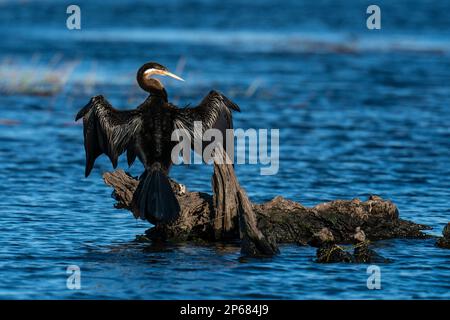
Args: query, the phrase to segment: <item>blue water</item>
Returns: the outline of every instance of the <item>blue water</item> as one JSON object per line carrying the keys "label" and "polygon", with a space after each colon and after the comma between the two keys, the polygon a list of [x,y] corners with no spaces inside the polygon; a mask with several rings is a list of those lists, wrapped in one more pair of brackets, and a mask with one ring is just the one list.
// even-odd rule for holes
{"label": "blue water", "polygon": [[[82,30],[70,31],[65,28],[67,3],[59,1],[0,1],[0,298],[64,298],[208,299],[213,298],[358,299],[450,298],[450,251],[436,248],[433,240],[395,240],[375,242],[374,249],[394,262],[380,266],[382,290],[367,290],[367,265],[320,265],[313,262],[315,251],[312,247],[281,246],[281,254],[271,259],[241,261],[238,247],[220,245],[204,247],[185,244],[152,247],[132,242],[150,226],[147,222],[134,220],[129,212],[114,209],[110,189],[103,184],[100,173],[111,169],[109,162],[102,157],[90,178],[84,179],[84,156],[81,125],[73,122],[74,114],[92,95],[103,94],[116,107],[133,108],[146,97],[135,84],[135,70],[146,61],[158,61],[185,78],[185,83],[165,80],[171,101],[178,104],[197,103],[212,88],[220,90],[240,105],[243,112],[235,117],[235,126],[242,128],[280,128],[280,170],[275,176],[260,176],[258,166],[242,165],[236,167],[238,177],[253,201],[264,202],[279,194],[308,206],[335,199],[365,198],[373,192],[398,204],[401,217],[432,226],[431,234],[438,235],[450,217],[450,4],[444,1],[376,1],[382,11],[382,30],[368,31],[365,25],[367,1],[235,1],[186,1],[168,0],[163,2],[123,1],[77,1],[82,11]],[[174,167],[171,175],[191,190],[210,191],[211,166]],[[81,268],[81,290],[69,290],[66,286],[66,267],[73,264]],[[131,173],[138,174],[142,168],[136,164]]]}

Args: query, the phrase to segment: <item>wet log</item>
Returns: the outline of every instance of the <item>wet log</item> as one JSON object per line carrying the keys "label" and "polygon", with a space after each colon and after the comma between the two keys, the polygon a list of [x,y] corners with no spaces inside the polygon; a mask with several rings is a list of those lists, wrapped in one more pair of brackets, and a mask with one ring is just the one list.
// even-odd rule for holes
{"label": "wet log", "polygon": [[[174,181],[170,181],[180,203],[181,211],[180,218],[174,223],[168,225],[164,224],[158,225],[148,231],[147,235],[154,240],[174,239],[179,240],[192,240],[193,233],[196,240],[201,239],[207,241],[241,239],[241,253],[246,256],[271,256],[279,252],[277,245],[272,237],[267,237],[258,229],[256,216],[251,203],[246,193],[240,186],[235,174],[232,163],[227,165],[225,161],[220,164],[215,164],[212,180],[213,196],[200,193],[187,193]],[[137,187],[138,182],[123,171],[119,170],[113,173],[104,173],[104,179],[107,184],[114,187],[114,196],[118,201],[117,208],[126,208],[133,212],[135,218],[139,218],[139,213],[131,204],[133,192]]]}
{"label": "wet log", "polygon": [[238,181],[232,164],[214,164],[214,173],[212,178],[214,218],[214,223],[215,239],[224,239],[237,238],[238,234],[242,240],[241,251],[243,255],[254,256],[269,256],[278,253],[278,248],[275,241],[271,238],[267,238],[259,229],[257,225],[257,219],[250,201],[245,191],[240,186]]}
{"label": "wet log", "polygon": [[[181,212],[179,219],[168,225],[156,225],[147,231],[146,236],[152,240],[191,241],[204,242],[236,240],[241,239],[243,253],[247,255],[269,255],[277,252],[276,243],[294,243],[305,246],[312,239],[314,234],[326,227],[334,236],[334,242],[339,244],[352,243],[356,228],[363,229],[368,241],[397,238],[429,238],[421,230],[432,229],[427,226],[401,219],[396,204],[376,196],[370,196],[365,202],[358,199],[348,200],[337,200],[310,207],[306,207],[298,203],[279,196],[264,204],[251,203],[245,192],[239,185],[231,165],[216,165],[212,181],[214,194],[212,196],[206,193],[185,191],[175,181],[171,182],[180,204]],[[114,188],[113,197],[117,200],[116,207],[131,210],[132,195],[138,183],[137,179],[120,170],[104,173],[104,182]]]}

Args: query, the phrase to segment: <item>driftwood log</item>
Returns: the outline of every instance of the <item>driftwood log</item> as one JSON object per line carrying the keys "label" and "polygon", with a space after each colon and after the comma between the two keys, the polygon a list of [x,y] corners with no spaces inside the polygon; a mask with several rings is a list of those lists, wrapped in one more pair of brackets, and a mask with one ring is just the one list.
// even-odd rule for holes
{"label": "driftwood log", "polygon": [[450,249],[450,221],[444,228],[442,234],[443,232],[443,237],[439,237],[436,243],[437,246],[441,248]]}
{"label": "driftwood log", "polygon": [[[298,203],[279,196],[264,204],[252,204],[237,180],[232,165],[225,164],[219,165],[215,164],[212,180],[213,196],[206,193],[181,190],[180,185],[173,181],[171,182],[180,204],[181,212],[179,219],[168,225],[157,225],[146,231],[146,236],[151,240],[194,241],[203,242],[241,240],[241,254],[252,256],[271,255],[278,253],[277,243],[294,243],[305,246],[311,240],[314,234],[325,228],[331,231],[336,243],[352,243],[356,228],[363,230],[368,240],[377,240],[395,238],[424,238],[429,237],[421,231],[430,228],[427,226],[400,219],[398,209],[392,202],[376,196],[370,196],[365,202],[358,199],[348,200],[338,200],[320,204],[314,207],[305,207]],[[105,183],[114,188],[113,197],[117,200],[116,207],[133,211],[131,205],[133,193],[139,181],[122,170],[117,170],[103,174]],[[134,212],[136,219],[138,214]]]}

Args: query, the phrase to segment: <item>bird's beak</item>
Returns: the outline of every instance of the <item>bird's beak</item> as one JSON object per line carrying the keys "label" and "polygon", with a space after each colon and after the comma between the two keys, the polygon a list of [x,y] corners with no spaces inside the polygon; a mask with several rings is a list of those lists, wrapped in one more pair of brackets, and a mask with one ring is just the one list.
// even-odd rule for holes
{"label": "bird's beak", "polygon": [[163,71],[162,75],[165,75],[171,77],[180,81],[185,81],[184,79],[168,71]]}
{"label": "bird's beak", "polygon": [[149,78],[153,75],[160,75],[167,76],[171,77],[180,81],[185,81],[185,80],[178,76],[168,71],[151,68],[152,69],[148,69],[144,72],[144,76],[148,78]]}

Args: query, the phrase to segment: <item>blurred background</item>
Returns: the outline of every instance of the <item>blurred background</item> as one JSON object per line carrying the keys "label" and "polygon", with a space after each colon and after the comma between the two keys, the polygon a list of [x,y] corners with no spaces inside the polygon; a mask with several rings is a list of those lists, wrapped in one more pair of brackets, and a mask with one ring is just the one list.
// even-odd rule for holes
{"label": "blurred background", "polygon": [[[187,80],[183,83],[164,79],[170,101],[181,106],[198,103],[211,89],[219,90],[239,104],[243,112],[235,116],[235,128],[280,128],[280,167],[277,175],[261,176],[257,165],[236,166],[238,178],[254,202],[264,202],[279,194],[308,206],[335,199],[365,198],[374,193],[397,203],[401,217],[433,226],[432,234],[439,235],[450,214],[450,81],[450,4],[444,1],[334,1],[330,0],[194,1],[5,1],[0,0],[0,298],[145,298],[149,299],[248,298],[316,299],[321,298],[450,298],[448,253],[434,247],[434,240],[397,240],[376,242],[376,249],[395,262],[382,266],[382,290],[372,291],[366,289],[367,265],[314,265],[314,248],[283,246],[281,255],[269,260],[239,262],[239,248],[231,246],[198,247],[186,244],[146,249],[132,240],[150,226],[147,222],[134,220],[129,212],[114,209],[109,188],[102,183],[101,174],[112,167],[103,156],[88,179],[84,178],[84,154],[81,123],[74,123],[74,115],[93,95],[102,94],[117,108],[135,108],[146,96],[135,83],[136,70],[146,61],[157,61]],[[210,191],[211,166],[192,165],[173,168],[172,176],[191,190]],[[73,291],[66,288],[66,266],[78,264],[82,271],[82,289]],[[381,30],[366,29],[366,8],[373,3],[381,7]],[[73,3],[81,8],[81,30],[66,29],[66,8]],[[137,176],[143,168],[138,163],[130,171]]]}

